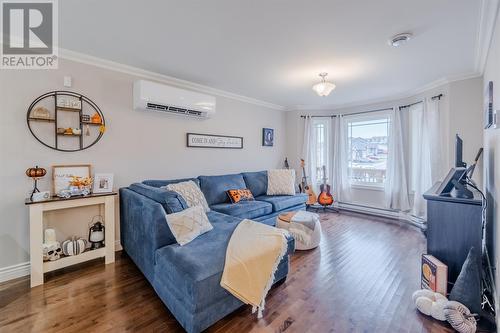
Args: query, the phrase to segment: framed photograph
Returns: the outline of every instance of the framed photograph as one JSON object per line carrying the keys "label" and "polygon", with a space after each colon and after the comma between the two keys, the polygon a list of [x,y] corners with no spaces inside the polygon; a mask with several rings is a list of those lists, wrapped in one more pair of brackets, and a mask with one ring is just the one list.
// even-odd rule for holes
{"label": "framed photograph", "polygon": [[236,149],[243,149],[243,137],[230,136],[220,135],[202,134],[194,133],[187,133],[187,147],[204,148],[213,148]]}
{"label": "framed photograph", "polygon": [[96,173],[94,177],[93,188],[93,193],[105,193],[112,192],[113,190],[113,174],[107,173]]}
{"label": "framed photograph", "polygon": [[489,81],[487,85],[485,90],[484,107],[484,118],[485,122],[484,127],[486,129],[490,128],[493,124],[494,119],[493,118],[493,82]]}
{"label": "framed photograph", "polygon": [[262,137],[262,145],[265,146],[273,146],[274,144],[274,129],[268,128],[263,128]]}
{"label": "framed photograph", "polygon": [[52,179],[53,187],[52,185],[53,194],[55,195],[61,191],[69,188],[69,183],[74,176],[81,177],[91,177],[91,164],[82,164],[80,165],[56,165],[52,166]]}

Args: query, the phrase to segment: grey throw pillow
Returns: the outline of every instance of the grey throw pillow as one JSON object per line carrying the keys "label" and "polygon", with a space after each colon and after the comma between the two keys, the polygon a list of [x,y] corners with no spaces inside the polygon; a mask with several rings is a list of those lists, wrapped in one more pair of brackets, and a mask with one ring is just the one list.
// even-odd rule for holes
{"label": "grey throw pillow", "polygon": [[476,249],[472,247],[469,252],[467,257],[463,265],[460,273],[453,287],[449,296],[449,301],[456,301],[466,306],[473,313],[479,314],[481,311],[481,301],[482,297],[481,286],[481,256],[478,254]]}

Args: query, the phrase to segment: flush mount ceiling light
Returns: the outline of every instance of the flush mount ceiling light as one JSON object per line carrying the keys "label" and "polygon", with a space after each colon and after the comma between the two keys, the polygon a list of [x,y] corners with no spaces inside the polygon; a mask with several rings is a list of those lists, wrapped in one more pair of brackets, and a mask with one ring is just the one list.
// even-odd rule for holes
{"label": "flush mount ceiling light", "polygon": [[411,33],[400,33],[402,34],[398,34],[389,39],[388,44],[394,47],[398,47],[409,41],[413,36]]}
{"label": "flush mount ceiling light", "polygon": [[329,95],[336,87],[336,85],[330,82],[327,82],[325,79],[328,74],[329,73],[323,72],[325,73],[320,73],[319,75],[322,79],[323,80],[319,83],[314,85],[312,88],[319,96],[325,97]]}

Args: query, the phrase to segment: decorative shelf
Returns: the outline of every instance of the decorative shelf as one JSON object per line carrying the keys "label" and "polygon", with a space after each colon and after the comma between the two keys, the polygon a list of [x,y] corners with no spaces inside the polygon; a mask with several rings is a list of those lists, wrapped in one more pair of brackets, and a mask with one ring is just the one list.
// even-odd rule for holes
{"label": "decorative shelf", "polygon": [[58,136],[70,136],[79,137],[83,135],[81,134],[71,134],[61,133],[57,133]]}
{"label": "decorative shelf", "polygon": [[35,121],[46,122],[50,122],[55,123],[55,119],[51,118],[39,118],[31,117],[27,119],[30,121]]}
{"label": "decorative shelf", "polygon": [[78,108],[65,107],[57,106],[56,109],[60,111],[78,112],[79,112],[82,110]]}
{"label": "decorative shelf", "polygon": [[[81,94],[75,92],[58,90],[46,93],[36,98],[29,107],[26,118],[28,127],[33,136],[42,144],[55,150],[67,152],[74,152],[83,150],[93,146],[101,139],[105,131],[102,129],[91,135],[57,133],[58,125],[64,124],[65,127],[80,128],[83,130],[83,126],[91,126],[106,127],[106,122],[103,114],[99,107],[91,100],[87,97]],[[32,112],[36,107],[42,105],[48,108],[52,118],[48,119],[32,116]],[[58,139],[63,136],[70,136],[79,138],[79,140],[65,142],[64,147],[60,147]],[[79,108],[71,107],[66,107],[56,105],[63,100],[69,101],[71,105],[78,104]],[[39,125],[40,121],[57,124],[52,128],[43,127]],[[97,124],[90,120],[98,116],[101,121]],[[70,113],[76,114],[78,117],[71,116]],[[49,109],[52,104],[52,110]],[[82,118],[85,118],[84,122]],[[77,101],[77,103],[72,102]]]}
{"label": "decorative shelf", "polygon": [[82,124],[94,126],[100,126],[104,124],[100,123],[86,122],[82,122]]}
{"label": "decorative shelf", "polygon": [[83,262],[95,259],[102,257],[105,257],[106,253],[106,246],[98,249],[92,250],[88,250],[78,255],[61,257],[59,260],[53,261],[49,261],[43,262],[43,269],[44,273],[52,271]]}

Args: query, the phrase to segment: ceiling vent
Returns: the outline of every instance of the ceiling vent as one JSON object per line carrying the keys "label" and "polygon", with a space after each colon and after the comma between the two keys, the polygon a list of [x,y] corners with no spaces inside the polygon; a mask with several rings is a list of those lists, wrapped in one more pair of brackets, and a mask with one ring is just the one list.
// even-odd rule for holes
{"label": "ceiling vent", "polygon": [[388,44],[394,47],[398,47],[409,41],[412,37],[413,35],[410,33],[402,33],[394,36],[388,41]]}

